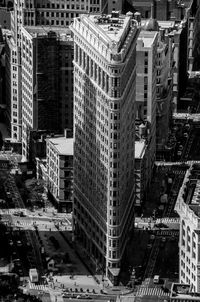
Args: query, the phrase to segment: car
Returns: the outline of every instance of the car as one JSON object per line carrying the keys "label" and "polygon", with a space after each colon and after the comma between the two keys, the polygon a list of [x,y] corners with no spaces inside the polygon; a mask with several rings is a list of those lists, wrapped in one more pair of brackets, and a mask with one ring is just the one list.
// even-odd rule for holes
{"label": "car", "polygon": [[159,228],[168,228],[168,226],[166,224],[162,223],[158,223],[154,225],[154,227]]}
{"label": "car", "polygon": [[152,244],[150,243],[148,244],[147,245],[147,249],[151,249],[152,248]]}
{"label": "car", "polygon": [[17,242],[17,246],[19,247],[22,246],[22,243],[19,239]]}
{"label": "car", "polygon": [[81,298],[86,299],[91,299],[93,298],[86,294],[81,296],[83,297]]}
{"label": "car", "polygon": [[160,280],[160,276],[159,275],[155,275],[153,279],[153,283],[155,284],[159,284]]}
{"label": "car", "polygon": [[164,244],[166,241],[166,237],[162,237],[161,240]]}
{"label": "car", "polygon": [[15,216],[19,216],[21,214],[17,212],[16,212],[12,214]]}
{"label": "car", "polygon": [[23,212],[21,212],[19,216],[22,217],[26,217],[26,214]]}
{"label": "car", "polygon": [[12,246],[14,245],[12,244],[14,244],[12,240],[9,240],[9,245]]}

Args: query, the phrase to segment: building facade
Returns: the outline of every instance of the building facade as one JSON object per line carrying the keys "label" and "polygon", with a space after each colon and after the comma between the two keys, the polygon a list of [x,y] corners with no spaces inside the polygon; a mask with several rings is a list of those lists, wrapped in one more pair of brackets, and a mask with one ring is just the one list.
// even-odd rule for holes
{"label": "building facade", "polygon": [[[149,30],[147,25],[146,30],[141,31],[137,41],[137,53],[136,57],[137,67],[136,90],[136,128],[138,135],[138,140],[142,139],[140,138],[146,139],[148,158],[148,165],[147,163],[149,179],[151,178],[152,170],[154,164],[156,153],[156,91],[157,67],[157,55],[158,33],[154,27],[153,30]],[[141,124],[145,124],[145,131],[142,138],[139,134],[139,129]]]}
{"label": "building facade", "polygon": [[46,154],[47,162],[46,166],[47,168],[47,188],[50,193],[54,199],[54,200],[59,211],[64,212],[71,213],[72,211],[73,180],[73,138],[68,138],[65,136],[57,136],[46,139],[46,146],[47,150]]}
{"label": "building facade", "polygon": [[52,29],[49,31],[43,27],[22,27],[22,82],[22,152],[23,156],[26,160],[31,158],[30,141],[30,130],[46,130],[57,133],[62,133],[64,128],[73,128],[73,99],[72,95],[73,91],[72,63],[73,49],[73,44],[69,30]]}
{"label": "building facade", "polygon": [[6,93],[7,117],[9,124],[8,128],[11,134],[11,139],[17,142],[21,141],[21,88],[20,90],[21,84],[21,67],[19,64],[19,56],[18,49],[12,36],[7,34],[6,37],[6,52],[5,50],[6,56]]}
{"label": "building facade", "polygon": [[147,189],[149,181],[150,181],[150,176],[148,172],[149,171],[147,163],[148,163],[148,159],[146,140],[142,139],[138,141],[135,141],[135,206],[137,207],[141,207],[143,202],[145,198],[145,193]]}
{"label": "building facade", "polygon": [[179,193],[175,208],[180,217],[180,226],[179,249],[179,279],[180,283],[185,283],[190,284],[192,292],[200,292],[200,229],[200,180],[199,182],[200,171],[199,166],[195,168],[191,166],[187,172],[182,186]]}
{"label": "building facade", "polygon": [[136,42],[139,32],[138,24],[131,12],[121,16],[118,12],[114,12],[110,15],[103,16],[99,15],[81,15],[80,18],[75,18],[71,28],[74,35],[75,50],[74,55],[74,137],[75,141],[74,152],[74,219],[76,235],[83,239],[83,243],[89,255],[98,263],[115,284],[114,271],[119,269],[121,260],[128,236],[129,231],[133,224],[134,186],[135,115],[136,71]]}
{"label": "building facade", "polygon": [[168,140],[171,118],[172,114],[173,88],[173,74],[174,52],[174,48],[172,39],[170,35],[169,30],[161,27],[159,31],[159,35],[157,51],[157,82],[156,86],[157,104],[157,130],[156,137],[157,141],[156,143],[158,151],[163,149]]}

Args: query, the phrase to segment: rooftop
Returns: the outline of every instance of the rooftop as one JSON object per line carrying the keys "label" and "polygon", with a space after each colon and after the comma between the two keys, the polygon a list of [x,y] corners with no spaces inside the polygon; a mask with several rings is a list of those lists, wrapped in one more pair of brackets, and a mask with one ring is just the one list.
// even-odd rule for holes
{"label": "rooftop", "polygon": [[143,157],[145,153],[146,145],[144,140],[139,140],[141,141],[135,141],[135,159],[139,159],[143,158]]}
{"label": "rooftop", "polygon": [[25,29],[33,38],[37,36],[44,36],[51,35],[52,33],[52,37],[54,34],[59,37],[65,40],[72,40],[71,33],[72,32],[68,29],[70,28],[58,27],[54,27],[36,26],[24,26]]}
{"label": "rooftop", "polygon": [[[175,21],[170,20],[160,21],[161,20],[156,20],[158,24],[160,29],[174,29],[176,24]],[[146,22],[147,23],[149,19],[142,19],[141,21],[141,25],[142,27],[145,26]]]}
{"label": "rooftop", "polygon": [[130,18],[130,16],[128,15],[122,15],[117,12],[115,14],[114,12],[110,15],[90,15],[89,18],[93,23],[98,24],[98,26],[107,37],[109,39],[113,41],[118,42],[121,38],[121,37],[129,22]]}
{"label": "rooftop", "polygon": [[142,47],[146,48],[150,48],[153,44],[155,40],[155,39],[157,36],[157,32],[155,31],[150,31],[142,30],[139,35],[138,40],[138,41],[142,41],[143,43]]}
{"label": "rooftop", "polygon": [[162,21],[157,20],[158,23],[160,28],[163,29],[171,29],[169,28],[173,29],[175,26],[175,21],[170,20]]}
{"label": "rooftop", "polygon": [[73,155],[74,151],[73,147],[74,139],[72,138],[67,138],[64,136],[58,136],[60,137],[47,138],[47,142],[48,140],[54,147],[57,151],[59,155]]}
{"label": "rooftop", "polygon": [[194,214],[195,215],[198,217],[200,217],[200,168],[199,164],[195,164],[189,169],[187,174],[185,177],[183,185],[184,191],[184,192],[182,195],[183,201]]}
{"label": "rooftop", "polygon": [[180,301],[190,301],[199,301],[200,295],[200,293],[197,293],[191,292],[191,285],[189,284],[187,284],[173,283],[171,289],[171,298],[177,297]]}
{"label": "rooftop", "polygon": [[[85,14],[80,15],[80,17],[74,19],[73,26],[69,27],[73,30],[71,31],[76,31],[82,34],[86,39],[91,41],[97,49],[99,45],[104,45],[106,49],[110,49],[114,53],[120,53],[128,50],[131,44],[132,38],[136,38],[138,34],[138,30],[140,26],[138,22],[134,17],[132,12],[129,12],[124,15],[121,14],[117,11],[112,11],[112,13],[108,15],[104,14],[87,15]],[[93,35],[85,34],[85,29],[87,29],[86,31],[91,33]],[[102,43],[95,43],[99,41]]]}

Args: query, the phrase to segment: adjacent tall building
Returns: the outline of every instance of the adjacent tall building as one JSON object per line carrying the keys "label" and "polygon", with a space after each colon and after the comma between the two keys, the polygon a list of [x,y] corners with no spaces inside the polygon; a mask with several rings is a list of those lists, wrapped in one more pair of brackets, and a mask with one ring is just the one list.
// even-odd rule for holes
{"label": "adjacent tall building", "polygon": [[73,42],[69,30],[65,29],[52,29],[41,27],[22,27],[22,48],[21,52],[22,56],[22,105],[22,154],[25,159],[30,159],[31,155],[30,145],[30,130],[45,130],[57,133],[62,133],[64,128],[72,129],[73,121],[73,101],[72,92],[73,83],[72,70]]}
{"label": "adjacent tall building", "polygon": [[[28,31],[31,31],[37,33],[37,27],[40,32],[44,29],[44,31],[48,32],[55,28],[57,32],[60,28],[61,36],[63,31],[68,29],[74,18],[83,13],[93,13],[95,12],[106,13],[111,9],[121,9],[122,1],[112,1],[112,6],[108,5],[108,0],[89,1],[85,0],[68,1],[64,3],[63,1],[42,1],[22,0],[14,0],[14,8],[11,12],[11,35],[7,40],[7,65],[8,69],[7,78],[7,112],[12,141],[21,142],[23,138],[23,149],[25,148],[24,143],[27,145],[29,143],[25,136],[29,137],[29,133],[25,134],[26,123],[23,122],[28,119],[26,111],[22,105],[27,102],[22,94],[23,87],[27,86],[29,82],[28,75],[29,77],[32,72],[33,78],[35,70],[30,70],[30,65],[27,75],[25,73],[22,78],[22,73],[27,67],[23,65],[25,61],[23,54],[22,44],[25,44],[22,40],[22,30],[25,34],[27,28],[34,27]],[[63,109],[62,101],[59,102],[62,124],[64,124],[65,115],[67,111],[67,104],[71,102],[72,85],[67,82],[71,82],[71,78],[66,80],[66,76],[61,78],[63,74],[67,73],[72,75],[72,70],[69,61],[69,63],[60,70],[60,78],[56,80],[60,86],[64,85],[59,89],[64,90],[69,89],[63,93],[65,93],[65,108]],[[29,159],[29,155],[25,150],[24,153],[25,159]],[[71,109],[69,107],[69,114],[72,121]],[[61,132],[62,133],[65,127],[70,128],[66,123]],[[69,53],[69,50],[66,50],[66,57]],[[33,90],[37,89],[37,85],[35,85]],[[46,42],[44,42],[43,49],[45,48]],[[31,88],[28,86],[29,94]],[[29,96],[29,98],[33,98],[33,95]],[[37,41],[41,41],[41,37]],[[58,50],[54,51],[58,54]],[[70,61],[70,54],[68,60]],[[52,126],[55,128],[56,124]]]}
{"label": "adjacent tall building", "polygon": [[113,283],[117,282],[117,275],[130,230],[134,222],[134,169],[135,135],[135,110],[136,88],[136,43],[139,32],[138,24],[131,12],[121,16],[117,11],[109,15],[82,15],[75,19],[71,29],[74,35],[74,137],[75,141],[74,150],[74,218],[75,234],[81,238],[86,249],[91,257],[94,257],[103,268]]}

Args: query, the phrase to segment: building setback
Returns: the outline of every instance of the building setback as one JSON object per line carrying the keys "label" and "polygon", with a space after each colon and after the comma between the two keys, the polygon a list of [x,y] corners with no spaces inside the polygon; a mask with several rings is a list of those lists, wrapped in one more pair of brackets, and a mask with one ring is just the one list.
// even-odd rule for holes
{"label": "building setback", "polygon": [[22,27],[22,150],[24,159],[29,159],[31,154],[29,136],[31,130],[45,130],[58,133],[62,133],[64,128],[68,128],[72,129],[73,121],[73,109],[72,86],[73,88],[72,67],[73,43],[70,34],[68,30],[50,30],[40,27]]}
{"label": "building setback", "polygon": [[130,230],[134,221],[134,160],[135,138],[135,105],[136,83],[136,43],[139,32],[138,24],[131,12],[121,16],[117,11],[109,15],[82,15],[75,19],[71,29],[74,35],[74,137],[75,141],[74,150],[74,216],[75,234],[81,238],[84,246],[90,256],[95,258],[96,262],[105,270],[107,275],[113,282],[117,282],[117,275]]}

